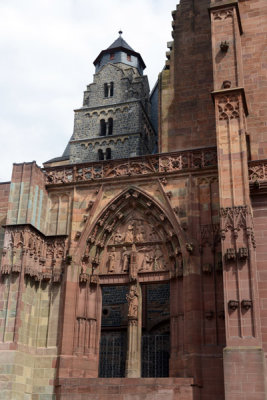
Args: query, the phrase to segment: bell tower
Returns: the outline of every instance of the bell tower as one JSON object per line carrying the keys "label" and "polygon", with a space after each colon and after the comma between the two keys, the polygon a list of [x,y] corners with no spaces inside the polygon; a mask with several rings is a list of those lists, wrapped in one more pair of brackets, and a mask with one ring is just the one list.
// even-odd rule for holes
{"label": "bell tower", "polygon": [[151,153],[155,151],[156,139],[154,130],[150,121],[149,85],[147,77],[142,74],[146,67],[141,55],[133,50],[122,37],[121,30],[119,36],[107,49],[102,50],[94,62],[95,68],[95,74],[92,83],[88,85],[84,93],[83,104],[81,108],[75,110],[74,132],[62,157],[50,160],[46,163],[61,163],[67,160],[71,163],[91,162],[132,157]]}

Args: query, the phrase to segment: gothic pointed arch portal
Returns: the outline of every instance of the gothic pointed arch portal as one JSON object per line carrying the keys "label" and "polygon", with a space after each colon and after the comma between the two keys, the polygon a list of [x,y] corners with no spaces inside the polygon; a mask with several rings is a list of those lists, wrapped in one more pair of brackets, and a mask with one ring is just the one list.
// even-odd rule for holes
{"label": "gothic pointed arch portal", "polygon": [[128,277],[130,282],[138,277],[143,281],[146,273],[161,273],[166,276],[180,276],[182,265],[182,253],[177,233],[164,210],[152,199],[146,194],[132,187],[119,196],[106,207],[89,231],[84,251],[81,255],[82,275],[89,275],[97,277],[115,275],[125,275],[124,280]]}
{"label": "gothic pointed arch portal", "polygon": [[[144,369],[143,376],[153,376],[151,368],[156,371],[162,371],[156,363],[168,363],[168,354],[169,339],[166,335],[170,330],[169,279],[182,277],[183,266],[181,249],[178,236],[167,214],[159,204],[143,192],[135,188],[131,188],[121,194],[110,203],[86,233],[86,242],[81,258],[80,286],[88,282],[91,293],[94,286],[102,289],[102,321],[97,321],[98,333],[96,337],[100,338],[100,376],[105,377],[125,376],[130,377],[139,377]],[[147,357],[152,355],[143,355],[149,346],[154,349],[156,345],[156,340],[158,344],[157,353],[158,360],[152,366],[147,361]],[[154,372],[159,376],[166,376],[159,372]],[[122,364],[118,365],[118,359],[122,360]],[[152,292],[158,294],[151,297]]]}

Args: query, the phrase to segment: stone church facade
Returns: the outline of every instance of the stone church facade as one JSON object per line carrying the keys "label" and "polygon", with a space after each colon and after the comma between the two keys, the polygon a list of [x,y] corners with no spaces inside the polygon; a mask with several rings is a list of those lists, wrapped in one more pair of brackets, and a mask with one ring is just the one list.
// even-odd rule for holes
{"label": "stone church facade", "polygon": [[1,257],[0,310],[0,399],[46,400],[60,399],[179,400],[262,400],[266,398],[267,305],[267,196],[267,118],[267,5],[265,0],[182,0],[172,13],[173,41],[169,42],[166,64],[151,95],[142,57],[125,42],[121,35],[111,46],[100,53],[94,62],[96,68],[93,80],[84,93],[82,108],[75,110],[74,132],[62,156],[47,161],[41,169],[35,162],[14,164],[11,182],[0,183],[0,253]]}

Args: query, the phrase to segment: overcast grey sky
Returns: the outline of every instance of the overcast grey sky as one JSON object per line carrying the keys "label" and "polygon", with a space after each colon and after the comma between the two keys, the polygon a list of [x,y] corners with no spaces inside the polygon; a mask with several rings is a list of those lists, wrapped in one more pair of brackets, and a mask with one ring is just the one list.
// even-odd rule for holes
{"label": "overcast grey sky", "polygon": [[164,65],[167,42],[171,40],[171,12],[179,1],[171,0],[0,0],[0,152],[0,182],[11,180],[12,162],[36,161],[40,167],[45,160],[61,155],[72,133],[73,125],[73,109],[81,107],[83,92],[93,78],[94,68],[92,63],[102,49],[107,48],[118,36],[119,29],[123,31],[123,37],[133,49],[141,54],[147,66],[145,72],[148,76],[151,90],[155,84],[158,74]]}

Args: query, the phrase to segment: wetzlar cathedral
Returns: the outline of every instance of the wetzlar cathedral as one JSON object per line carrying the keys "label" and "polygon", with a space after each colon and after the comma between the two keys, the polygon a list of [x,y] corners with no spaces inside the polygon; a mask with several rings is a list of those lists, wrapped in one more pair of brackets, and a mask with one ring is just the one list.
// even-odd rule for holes
{"label": "wetzlar cathedral", "polygon": [[173,41],[168,43],[167,59],[154,90],[150,91],[143,58],[120,36],[96,57],[93,82],[86,87],[81,108],[75,110],[74,130],[63,155],[45,162],[42,169],[33,162],[14,164],[11,181],[0,184],[1,261],[0,300],[0,398],[6,400],[215,400],[266,400],[267,325],[267,0],[181,0],[172,15]]}

